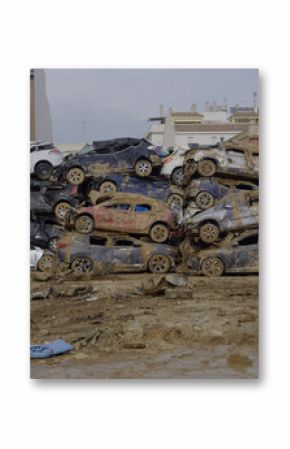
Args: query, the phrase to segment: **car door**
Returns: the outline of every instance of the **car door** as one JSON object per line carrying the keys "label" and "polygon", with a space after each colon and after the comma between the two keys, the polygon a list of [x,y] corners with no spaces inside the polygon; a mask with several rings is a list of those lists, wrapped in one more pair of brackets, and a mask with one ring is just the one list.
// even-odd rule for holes
{"label": "car door", "polygon": [[134,211],[136,218],[136,227],[139,231],[140,232],[146,232],[147,230],[150,226],[152,222],[152,206],[144,201],[145,202],[140,202],[134,205]]}
{"label": "car door", "polygon": [[131,204],[127,201],[117,201],[117,200],[113,202],[111,201],[106,205],[104,205],[95,209],[94,214],[96,228],[109,230],[123,232],[136,232],[136,214],[132,210]]}
{"label": "car door", "polygon": [[93,176],[101,176],[106,174],[110,172],[116,165],[115,160],[111,152],[110,148],[102,148],[88,153],[83,155],[80,159],[81,164],[87,167],[88,173]]}
{"label": "car door", "polygon": [[258,240],[258,234],[254,235],[241,238],[237,243],[237,245],[234,250],[235,256],[235,268],[245,269],[243,270],[246,271],[250,268],[251,270],[258,269],[259,263]]}
{"label": "car door", "polygon": [[141,243],[134,239],[130,239],[129,237],[118,237],[113,239],[113,245],[112,247],[113,255],[111,260],[118,270],[119,271],[126,268],[132,268],[136,267],[143,266],[144,262],[141,251]]}
{"label": "car door", "polygon": [[241,170],[246,168],[246,161],[245,156],[243,151],[234,149],[230,149],[226,151],[227,159],[227,167],[235,172],[238,170]]}
{"label": "car door", "polygon": [[106,263],[111,262],[113,254],[112,251],[112,247],[109,245],[107,237],[95,235],[90,235],[89,238],[87,250],[87,254],[93,261]]}

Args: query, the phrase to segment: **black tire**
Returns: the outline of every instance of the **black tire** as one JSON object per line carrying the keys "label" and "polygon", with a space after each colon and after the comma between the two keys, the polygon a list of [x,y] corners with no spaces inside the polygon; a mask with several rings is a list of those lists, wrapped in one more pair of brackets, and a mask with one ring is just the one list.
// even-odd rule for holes
{"label": "black tire", "polygon": [[99,192],[105,194],[115,194],[113,193],[117,192],[117,187],[114,182],[107,180],[109,181],[104,181],[101,183],[99,188]]}
{"label": "black tire", "polygon": [[183,169],[182,167],[179,167],[175,168],[171,175],[171,179],[172,183],[176,185],[181,186],[183,185]]}
{"label": "black tire", "polygon": [[172,193],[170,194],[169,194],[166,200],[166,202],[169,207],[173,207],[175,205],[178,207],[182,208],[184,203],[183,198],[180,194],[176,193]]}
{"label": "black tire", "polygon": [[201,265],[201,269],[203,274],[206,276],[211,277],[218,277],[222,276],[225,270],[225,267],[223,262],[219,257],[211,256],[213,257],[208,257],[204,259]]}
{"label": "black tire", "polygon": [[147,177],[151,175],[153,168],[152,163],[147,159],[141,159],[135,163],[135,173],[140,177]]}
{"label": "black tire", "polygon": [[85,179],[85,174],[82,168],[78,167],[73,167],[69,169],[66,175],[66,180],[72,185],[79,185],[83,183]]}
{"label": "black tire", "polygon": [[53,166],[47,161],[43,161],[38,163],[37,163],[35,167],[35,173],[37,177],[41,180],[47,180],[52,174],[53,170]]}
{"label": "black tire", "polygon": [[208,222],[201,225],[199,230],[200,238],[203,242],[209,244],[217,240],[219,235],[219,229],[217,225],[211,222]]}
{"label": "black tire", "polygon": [[156,254],[152,256],[151,256],[148,262],[148,270],[152,273],[166,273],[170,271],[171,267],[171,262],[169,257],[163,254]]}
{"label": "black tire", "polygon": [[158,243],[163,243],[168,240],[169,234],[169,230],[165,223],[154,223],[150,230],[150,237],[153,242]]}
{"label": "black tire", "polygon": [[79,215],[75,220],[75,230],[80,233],[84,234],[88,234],[92,232],[94,228],[94,222],[93,218],[88,215]]}
{"label": "black tire", "polygon": [[54,237],[50,239],[48,243],[48,248],[52,251],[56,251],[57,247],[58,239],[57,237]]}
{"label": "black tire", "polygon": [[75,258],[72,263],[71,266],[72,271],[83,273],[93,272],[93,262],[89,257],[85,256],[81,256],[76,258]]}
{"label": "black tire", "polygon": [[51,272],[54,270],[55,264],[55,257],[50,254],[43,254],[43,256],[39,259],[38,263],[38,267],[39,271],[44,272]]}
{"label": "black tire", "polygon": [[197,171],[200,176],[205,177],[211,177],[215,175],[217,168],[216,163],[210,159],[203,159],[197,163]]}
{"label": "black tire", "polygon": [[56,217],[62,222],[64,221],[66,212],[72,207],[68,201],[60,201],[54,208],[54,212]]}
{"label": "black tire", "polygon": [[195,200],[196,204],[200,209],[205,210],[209,208],[214,206],[215,199],[211,192],[207,191],[201,191],[196,195]]}

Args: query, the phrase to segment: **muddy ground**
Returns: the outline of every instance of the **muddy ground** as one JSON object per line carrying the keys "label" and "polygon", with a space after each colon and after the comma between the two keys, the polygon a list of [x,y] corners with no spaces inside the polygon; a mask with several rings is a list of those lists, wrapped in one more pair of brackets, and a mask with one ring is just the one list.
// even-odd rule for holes
{"label": "muddy ground", "polygon": [[258,374],[258,276],[231,276],[212,279],[197,276],[185,278],[185,285],[175,286],[163,281],[155,288],[150,285],[152,278],[160,279],[149,274],[102,276],[95,280],[64,280],[31,281],[32,298],[31,305],[31,343],[36,344],[61,338],[72,344],[74,349],[69,353],[48,359],[31,361],[31,378],[151,378],[256,378]]}

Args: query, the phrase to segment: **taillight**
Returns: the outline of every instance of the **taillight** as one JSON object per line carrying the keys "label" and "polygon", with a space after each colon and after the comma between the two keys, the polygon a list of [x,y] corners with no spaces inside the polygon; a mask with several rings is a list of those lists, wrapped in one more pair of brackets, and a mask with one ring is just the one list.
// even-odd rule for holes
{"label": "taillight", "polygon": [[60,150],[56,149],[52,149],[49,153],[50,155],[54,154],[57,155],[55,154],[60,155],[61,154]]}
{"label": "taillight", "polygon": [[64,242],[62,242],[58,241],[57,243],[57,247],[58,249],[66,247],[66,243]]}

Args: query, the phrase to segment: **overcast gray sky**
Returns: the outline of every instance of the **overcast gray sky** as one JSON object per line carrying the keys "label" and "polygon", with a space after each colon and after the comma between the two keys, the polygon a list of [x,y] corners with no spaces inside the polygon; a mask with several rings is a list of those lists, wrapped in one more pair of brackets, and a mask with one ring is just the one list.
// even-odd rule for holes
{"label": "overcast gray sky", "polygon": [[142,137],[149,126],[148,117],[159,114],[159,105],[163,104],[167,110],[171,106],[174,110],[189,111],[193,102],[197,104],[198,110],[203,110],[205,101],[223,103],[226,96],[229,107],[238,103],[242,106],[253,106],[253,91],[258,92],[258,70],[252,69],[47,69],[46,74],[47,95],[49,101],[53,125],[53,138],[56,143],[82,142],[117,137]]}

